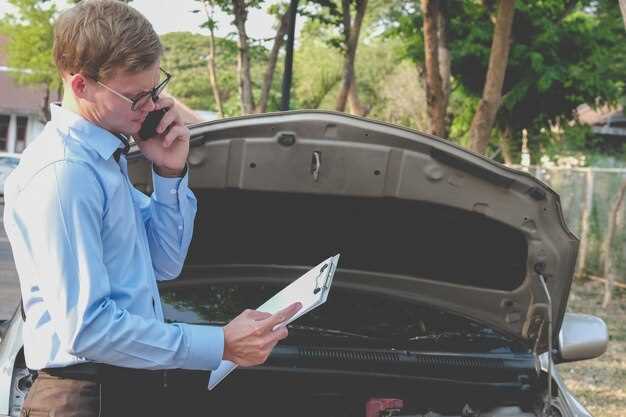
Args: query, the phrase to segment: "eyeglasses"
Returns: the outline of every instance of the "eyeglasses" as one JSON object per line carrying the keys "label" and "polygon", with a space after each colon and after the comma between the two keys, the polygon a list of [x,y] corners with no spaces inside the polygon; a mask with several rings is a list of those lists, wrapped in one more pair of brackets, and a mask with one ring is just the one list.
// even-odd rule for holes
{"label": "eyeglasses", "polygon": [[119,97],[131,103],[131,110],[134,111],[138,109],[143,107],[148,101],[151,98],[153,102],[157,101],[161,92],[162,92],[167,84],[171,78],[171,74],[161,68],[158,69],[164,74],[165,78],[160,81],[156,86],[147,92],[143,92],[131,98],[127,97],[124,95],[118,92],[101,82],[96,80],[97,84],[103,87]]}

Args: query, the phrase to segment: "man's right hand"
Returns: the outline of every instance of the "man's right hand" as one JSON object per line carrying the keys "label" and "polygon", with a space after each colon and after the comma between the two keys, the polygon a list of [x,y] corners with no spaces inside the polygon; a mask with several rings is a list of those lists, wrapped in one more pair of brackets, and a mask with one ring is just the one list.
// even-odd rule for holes
{"label": "man's right hand", "polygon": [[267,358],[278,341],[284,339],[288,334],[287,327],[281,326],[273,332],[275,326],[286,321],[291,317],[302,307],[301,303],[295,303],[274,314],[265,313],[254,310],[245,310],[224,327],[224,348],[223,359],[231,361],[240,366],[246,367],[262,364]]}

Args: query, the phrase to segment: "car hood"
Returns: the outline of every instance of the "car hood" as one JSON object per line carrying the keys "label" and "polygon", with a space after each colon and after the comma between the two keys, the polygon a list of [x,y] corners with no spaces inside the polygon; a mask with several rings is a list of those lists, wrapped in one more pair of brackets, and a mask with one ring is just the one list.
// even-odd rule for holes
{"label": "car hood", "polygon": [[[285,266],[311,266],[336,253],[342,254],[334,285],[372,288],[386,295],[407,298],[478,320],[534,345],[541,354],[547,347],[549,322],[556,337],[564,312],[573,274],[579,241],[565,225],[559,197],[553,190],[529,174],[511,169],[437,137],[389,124],[334,112],[316,111],[294,111],[224,119],[190,126],[192,137],[189,158],[189,183],[198,201],[198,213],[185,271],[233,266],[250,271]],[[151,192],[151,173],[149,163],[136,150],[129,155],[129,171],[136,186]]]}

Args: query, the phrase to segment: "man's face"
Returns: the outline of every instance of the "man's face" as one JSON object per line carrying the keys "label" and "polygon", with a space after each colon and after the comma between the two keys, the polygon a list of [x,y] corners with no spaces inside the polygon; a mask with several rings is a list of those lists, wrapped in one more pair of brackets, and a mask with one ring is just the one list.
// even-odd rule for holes
{"label": "man's face", "polygon": [[156,109],[152,99],[145,100],[145,103],[134,110],[131,109],[131,103],[110,90],[112,90],[130,99],[149,91],[159,83],[160,73],[159,67],[160,63],[156,62],[153,66],[143,71],[134,73],[116,72],[112,78],[101,82],[107,86],[103,86],[92,80],[88,80],[90,93],[86,95],[85,99],[78,100],[81,111],[87,113],[93,121],[109,131],[129,135],[133,135],[138,132],[148,112]]}

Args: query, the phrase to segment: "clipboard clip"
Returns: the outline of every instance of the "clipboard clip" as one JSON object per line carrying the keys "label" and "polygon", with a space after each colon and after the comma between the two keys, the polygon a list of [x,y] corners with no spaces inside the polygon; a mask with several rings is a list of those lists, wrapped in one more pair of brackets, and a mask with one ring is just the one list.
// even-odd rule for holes
{"label": "clipboard clip", "polygon": [[315,280],[315,287],[313,291],[313,294],[318,294],[322,289],[326,289],[328,288],[327,284],[328,276],[328,272],[325,276],[326,280],[325,278],[323,285],[321,286],[320,287],[319,280],[320,278],[326,269],[328,268],[329,264],[324,264],[320,269],[320,270]]}

